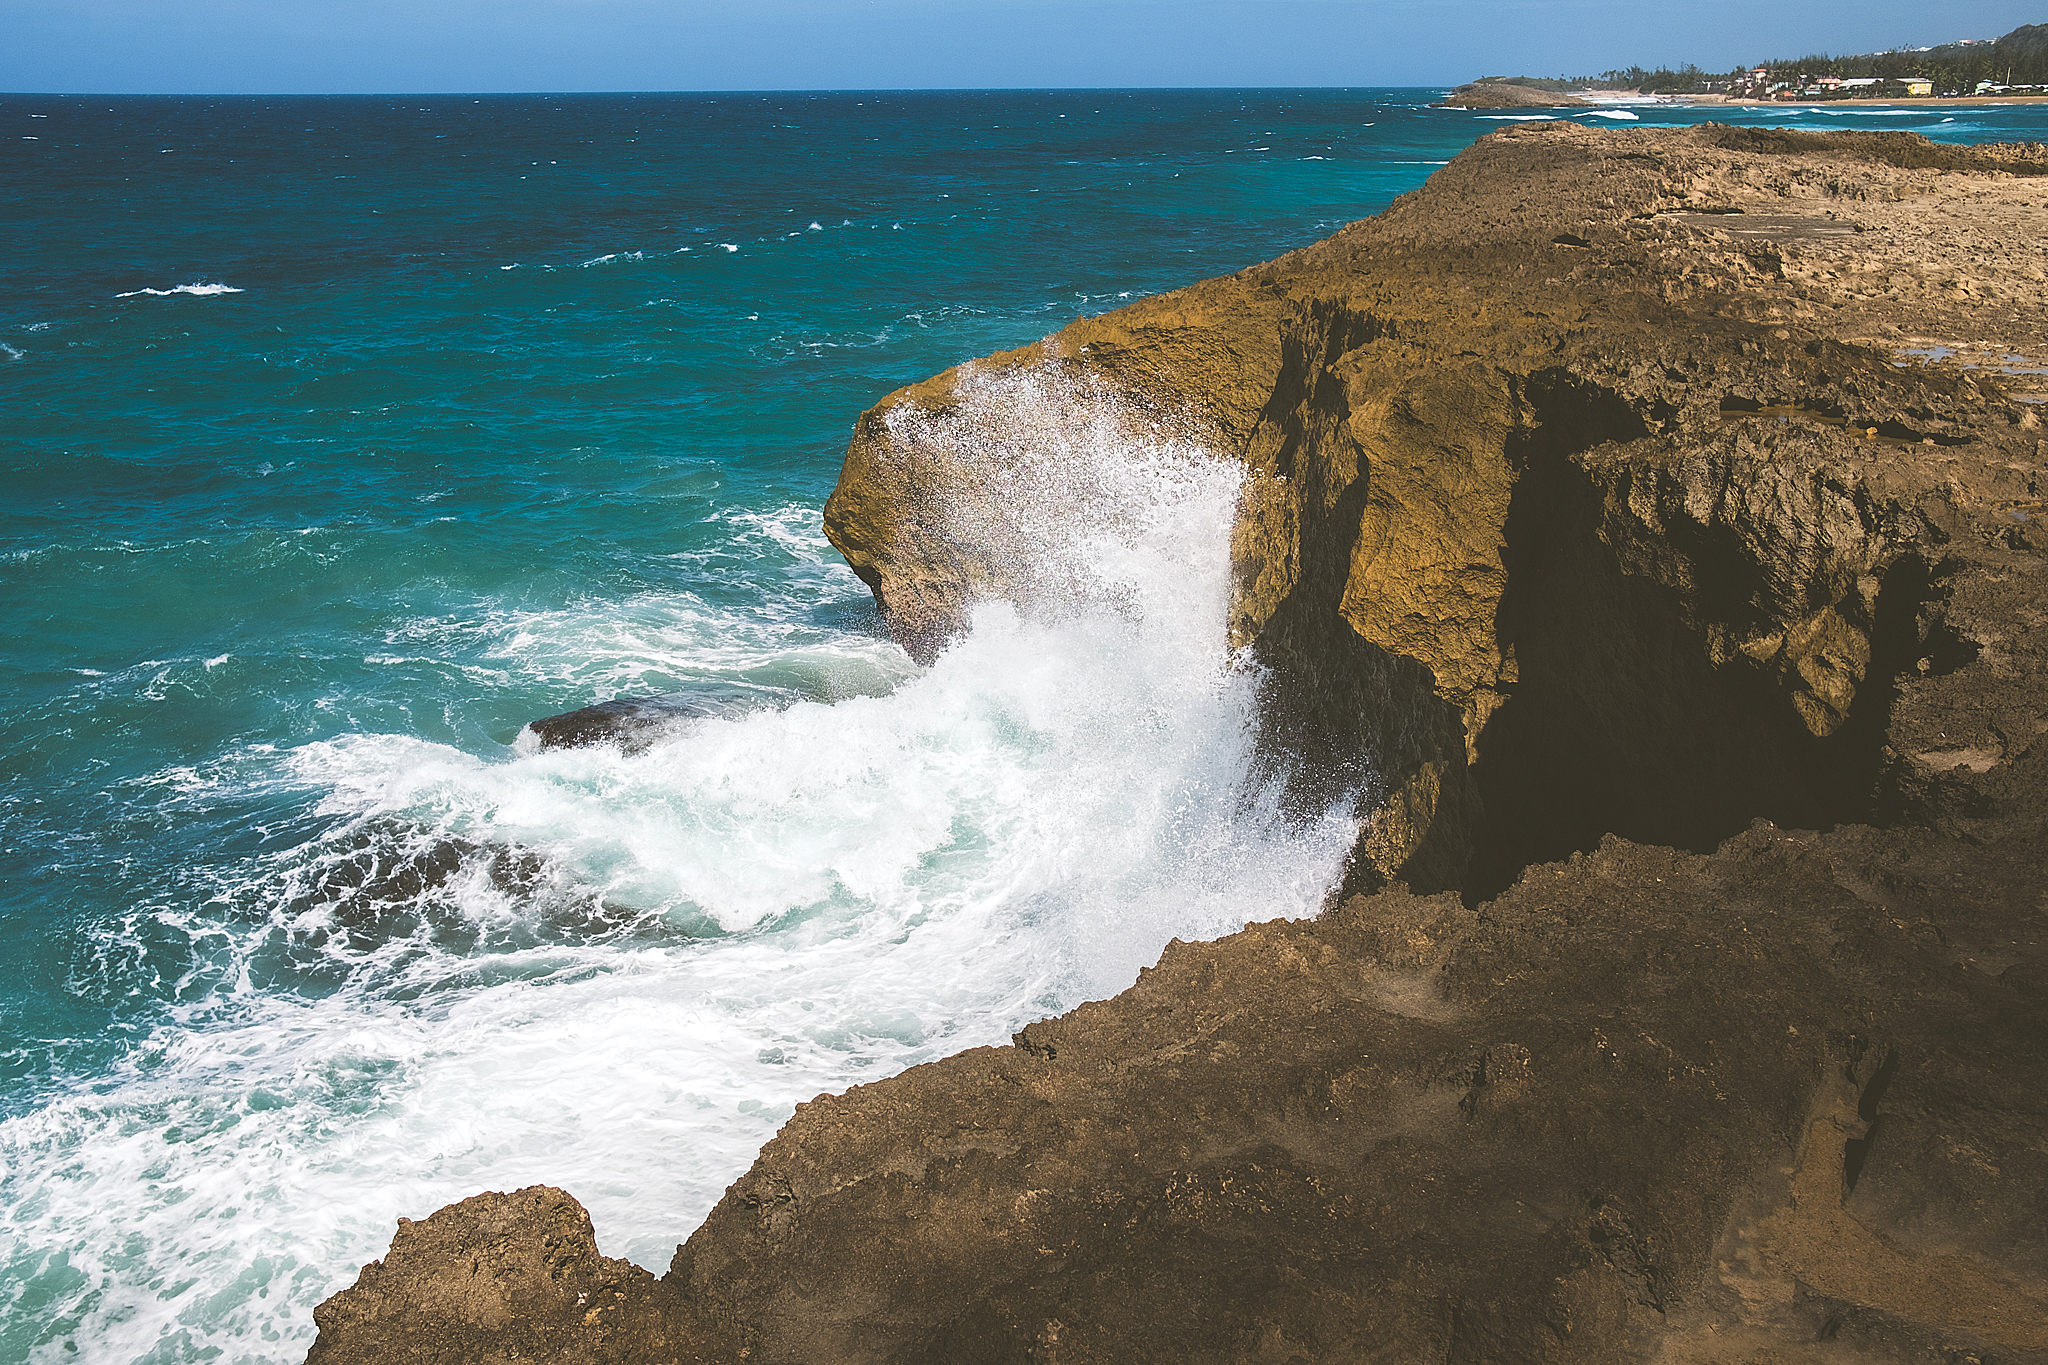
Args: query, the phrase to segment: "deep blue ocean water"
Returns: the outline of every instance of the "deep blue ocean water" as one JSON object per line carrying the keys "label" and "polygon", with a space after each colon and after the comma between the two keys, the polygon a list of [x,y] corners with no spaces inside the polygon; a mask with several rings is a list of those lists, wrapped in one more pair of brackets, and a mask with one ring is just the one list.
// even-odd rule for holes
{"label": "deep blue ocean water", "polygon": [[[1344,814],[1283,820],[1251,782],[1249,681],[1221,640],[1232,482],[1191,431],[1161,434],[1049,381],[985,385],[969,410],[990,459],[1119,510],[1113,531],[1027,498],[1078,599],[986,608],[968,639],[924,670],[880,636],[866,592],[824,543],[818,519],[854,417],[897,386],[1139,297],[1266,259],[1382,207],[1503,117],[1425,108],[1438,91],[1360,90],[284,98],[0,97],[8,251],[0,257],[0,598],[7,614],[0,770],[0,1361],[297,1361],[311,1338],[310,1308],[384,1248],[395,1220],[483,1189],[558,1182],[590,1205],[605,1249],[657,1268],[799,1100],[975,1044],[1124,984],[1168,941],[1313,909],[1352,834]],[[618,694],[714,695],[729,710],[646,752],[532,750],[524,722]],[[2043,137],[2048,110],[1716,111],[1725,122],[1904,128],[1953,142]],[[1711,116],[1644,108],[1638,126]]]}

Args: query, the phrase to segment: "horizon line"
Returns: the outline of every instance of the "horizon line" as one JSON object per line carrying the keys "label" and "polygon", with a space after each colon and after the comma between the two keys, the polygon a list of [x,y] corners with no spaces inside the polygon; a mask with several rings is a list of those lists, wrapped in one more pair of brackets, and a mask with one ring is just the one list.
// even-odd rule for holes
{"label": "horizon line", "polygon": [[661,89],[363,90],[355,91],[105,91],[83,90],[0,90],[0,99],[25,97],[84,98],[273,98],[472,97],[638,95],[762,95],[795,94],[842,95],[1036,93],[1120,93],[1136,91],[1263,91],[1450,90],[1454,84],[1440,82],[1415,84],[1271,85],[981,86],[828,87],[820,86],[776,87],[716,87]]}

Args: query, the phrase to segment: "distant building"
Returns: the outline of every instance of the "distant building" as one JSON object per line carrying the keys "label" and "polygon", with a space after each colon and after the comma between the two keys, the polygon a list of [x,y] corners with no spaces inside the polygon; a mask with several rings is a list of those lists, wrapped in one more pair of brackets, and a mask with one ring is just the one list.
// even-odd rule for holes
{"label": "distant building", "polygon": [[1930,79],[1910,78],[1903,81],[1907,97],[1930,97],[1934,94],[1933,83]]}

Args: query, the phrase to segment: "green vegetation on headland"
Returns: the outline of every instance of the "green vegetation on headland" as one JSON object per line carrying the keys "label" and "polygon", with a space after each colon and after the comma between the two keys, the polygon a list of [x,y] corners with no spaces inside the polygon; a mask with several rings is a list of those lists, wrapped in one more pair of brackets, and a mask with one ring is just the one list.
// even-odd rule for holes
{"label": "green vegetation on headland", "polygon": [[1846,98],[1900,98],[1915,95],[1965,96],[1979,94],[2048,93],[2048,23],[2023,26],[1993,41],[1961,41],[1930,47],[1845,56],[1814,54],[1790,60],[1771,60],[1725,73],[1710,73],[1690,63],[1676,69],[1631,67],[1578,77],[1495,76],[1482,78],[1477,84],[1505,84],[1558,93],[1589,88],[1628,89],[1647,94],[1716,94],[1746,98],[1789,98],[1804,101]]}

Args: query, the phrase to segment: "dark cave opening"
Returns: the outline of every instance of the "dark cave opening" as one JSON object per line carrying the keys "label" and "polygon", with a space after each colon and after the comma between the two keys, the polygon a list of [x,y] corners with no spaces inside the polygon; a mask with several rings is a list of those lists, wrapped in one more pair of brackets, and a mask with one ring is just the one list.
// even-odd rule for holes
{"label": "dark cave opening", "polygon": [[[1877,590],[1867,605],[1851,592],[1833,604],[1866,635],[1871,653],[1847,714],[1831,733],[1818,737],[1801,721],[1785,680],[1739,656],[1722,660],[1673,587],[1628,571],[1601,535],[1603,493],[1578,455],[1606,442],[1639,439],[1644,427],[1618,398],[1578,386],[1533,391],[1544,422],[1527,445],[1505,532],[1508,584],[1498,615],[1502,647],[1512,648],[1518,675],[1479,737],[1472,775],[1486,816],[1462,890],[1474,902],[1500,893],[1527,867],[1593,849],[1604,834],[1707,853],[1760,816],[1784,827],[1820,829],[1879,818],[1886,726],[1901,678],[1930,650],[1925,608],[1941,592],[1935,571],[1922,556],[1901,553],[1876,570]],[[1760,619],[1758,572],[1738,545],[1707,536],[1692,546],[1697,598],[1726,620]]]}
{"label": "dark cave opening", "polygon": [[[1291,810],[1320,811],[1347,786],[1361,786],[1360,811],[1415,833],[1394,868],[1367,829],[1336,896],[1371,890],[1397,878],[1419,894],[1455,889],[1474,905],[1510,887],[1524,868],[1594,849],[1605,835],[1706,853],[1762,816],[1786,828],[1821,829],[1896,816],[1884,793],[1886,731],[1902,677],[1953,669],[1969,656],[1927,609],[1945,593],[1938,565],[1903,549],[1848,567],[1819,565],[1796,599],[1730,528],[1706,522],[1669,529],[1668,548],[1685,560],[1687,594],[1628,564],[1602,536],[1610,490],[1598,478],[1604,446],[1664,438],[1670,413],[1644,410],[1610,389],[1559,370],[1527,376],[1520,395],[1534,417],[1507,453],[1518,471],[1502,535],[1506,585],[1495,616],[1500,647],[1513,660],[1469,762],[1458,708],[1441,697],[1429,668],[1359,637],[1340,612],[1358,527],[1374,473],[1371,452],[1352,447],[1341,460],[1307,457],[1329,441],[1351,442],[1345,389],[1324,366],[1326,351],[1300,340],[1268,415],[1284,433],[1281,473],[1305,478],[1295,587],[1261,627],[1256,656],[1268,673],[1260,739],[1269,777],[1283,781]],[[1802,683],[1789,664],[1742,655],[1731,643],[1780,629],[1777,618],[1827,608],[1869,646],[1850,700],[1826,735],[1813,733],[1794,698]],[[1327,492],[1316,482],[1318,470],[1356,464],[1357,480]]]}

